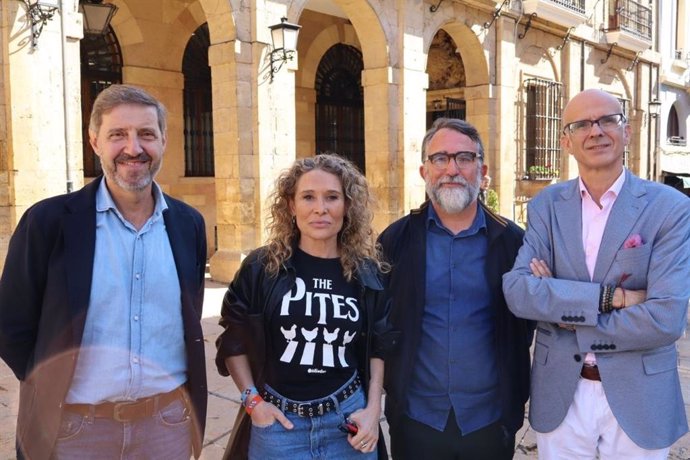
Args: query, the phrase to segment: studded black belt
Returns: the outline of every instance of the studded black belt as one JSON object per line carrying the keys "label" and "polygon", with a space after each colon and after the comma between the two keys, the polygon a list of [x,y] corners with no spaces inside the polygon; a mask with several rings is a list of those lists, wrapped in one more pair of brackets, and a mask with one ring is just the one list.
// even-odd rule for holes
{"label": "studded black belt", "polygon": [[305,402],[295,401],[279,397],[263,389],[261,393],[262,398],[282,410],[285,403],[285,411],[296,414],[301,417],[316,417],[335,410],[334,397],[340,404],[346,400],[360,388],[361,384],[361,380],[358,375],[351,383],[331,396],[320,400],[309,402]]}

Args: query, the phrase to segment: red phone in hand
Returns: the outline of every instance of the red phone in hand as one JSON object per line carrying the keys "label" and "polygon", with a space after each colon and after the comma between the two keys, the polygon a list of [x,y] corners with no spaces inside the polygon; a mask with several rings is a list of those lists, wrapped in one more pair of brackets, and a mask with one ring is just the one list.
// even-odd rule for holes
{"label": "red phone in hand", "polygon": [[358,433],[358,429],[357,425],[352,422],[348,419],[346,419],[343,423],[338,426],[339,430],[345,433],[350,434],[354,436]]}

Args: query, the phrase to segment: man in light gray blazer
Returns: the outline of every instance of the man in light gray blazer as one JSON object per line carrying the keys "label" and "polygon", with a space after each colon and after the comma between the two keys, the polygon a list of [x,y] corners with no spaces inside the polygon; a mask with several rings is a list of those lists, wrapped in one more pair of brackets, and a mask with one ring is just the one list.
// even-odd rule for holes
{"label": "man in light gray blazer", "polygon": [[676,340],[683,334],[690,295],[690,200],[670,187],[640,179],[623,167],[624,150],[629,140],[631,129],[616,98],[600,90],[586,90],[572,98],[564,110],[561,145],[578,162],[579,178],[548,187],[528,204],[528,228],[513,270],[503,276],[503,287],[508,306],[516,316],[538,321],[533,361],[529,420],[537,435],[539,457],[547,459],[598,458],[603,459],[666,459],[671,445],[688,430],[677,368]]}

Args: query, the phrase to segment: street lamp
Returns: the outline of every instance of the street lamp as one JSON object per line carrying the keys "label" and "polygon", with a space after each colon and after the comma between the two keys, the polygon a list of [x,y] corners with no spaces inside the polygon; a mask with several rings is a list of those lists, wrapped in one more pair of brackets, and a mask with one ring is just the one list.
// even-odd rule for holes
{"label": "street lamp", "polygon": [[[648,108],[650,119],[654,119],[656,122],[654,127],[653,140],[648,156],[647,177],[650,180],[657,180],[658,154],[658,118],[660,114],[662,102],[655,98],[648,102]],[[649,141],[652,141],[651,127],[650,125]]]}
{"label": "street lamp", "polygon": [[654,99],[649,101],[649,114],[652,118],[656,118],[659,116],[661,108],[662,103],[658,99]]}
{"label": "street lamp", "polygon": [[296,51],[296,47],[298,35],[301,26],[287,22],[287,17],[281,17],[281,23],[275,25],[269,26],[271,33],[273,47],[270,53],[270,81],[273,81],[274,76],[286,62],[292,60]]}
{"label": "street lamp", "polygon": [[108,31],[109,25],[112,18],[118,9],[116,5],[110,4],[103,4],[101,0],[81,0],[79,6],[79,11],[83,16],[84,35],[94,35],[92,36],[105,35]]}

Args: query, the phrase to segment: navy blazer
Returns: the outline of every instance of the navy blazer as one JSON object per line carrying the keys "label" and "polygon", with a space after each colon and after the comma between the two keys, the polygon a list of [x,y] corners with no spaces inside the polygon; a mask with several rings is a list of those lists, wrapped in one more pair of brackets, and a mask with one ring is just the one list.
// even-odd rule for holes
{"label": "navy blazer", "polygon": [[[425,306],[426,226],[428,201],[422,207],[390,225],[381,235],[379,239],[383,247],[385,259],[391,263],[393,268],[386,281],[387,288],[392,299],[391,322],[395,329],[401,331],[400,346],[385,360],[384,387],[386,391],[385,413],[389,422],[392,426],[407,409],[407,394],[421,336],[422,318]],[[480,203],[485,212],[488,237],[488,249],[485,272],[492,294],[491,305],[495,313],[495,338],[499,377],[499,394],[501,410],[501,423],[512,435],[524,424],[524,407],[529,395],[530,354],[529,349],[533,336],[534,326],[532,322],[517,318],[507,308],[501,287],[502,275],[511,269],[523,239],[523,230],[512,222],[493,213]]]}
{"label": "navy blazer", "polygon": [[[17,428],[17,441],[27,459],[46,459],[50,457],[59,427],[64,399],[70,386],[82,337],[90,297],[96,236],[96,219],[95,198],[102,176],[78,191],[42,200],[28,209],[21,219],[11,239],[0,284],[0,356],[9,366],[20,381],[20,398]],[[164,220],[174,258],[181,289],[181,299],[187,357],[187,388],[194,410],[194,449],[196,457],[200,453],[205,423],[207,396],[203,334],[200,322],[203,301],[206,254],[205,226],[202,216],[190,206],[165,195],[168,208],[164,213]]]}

